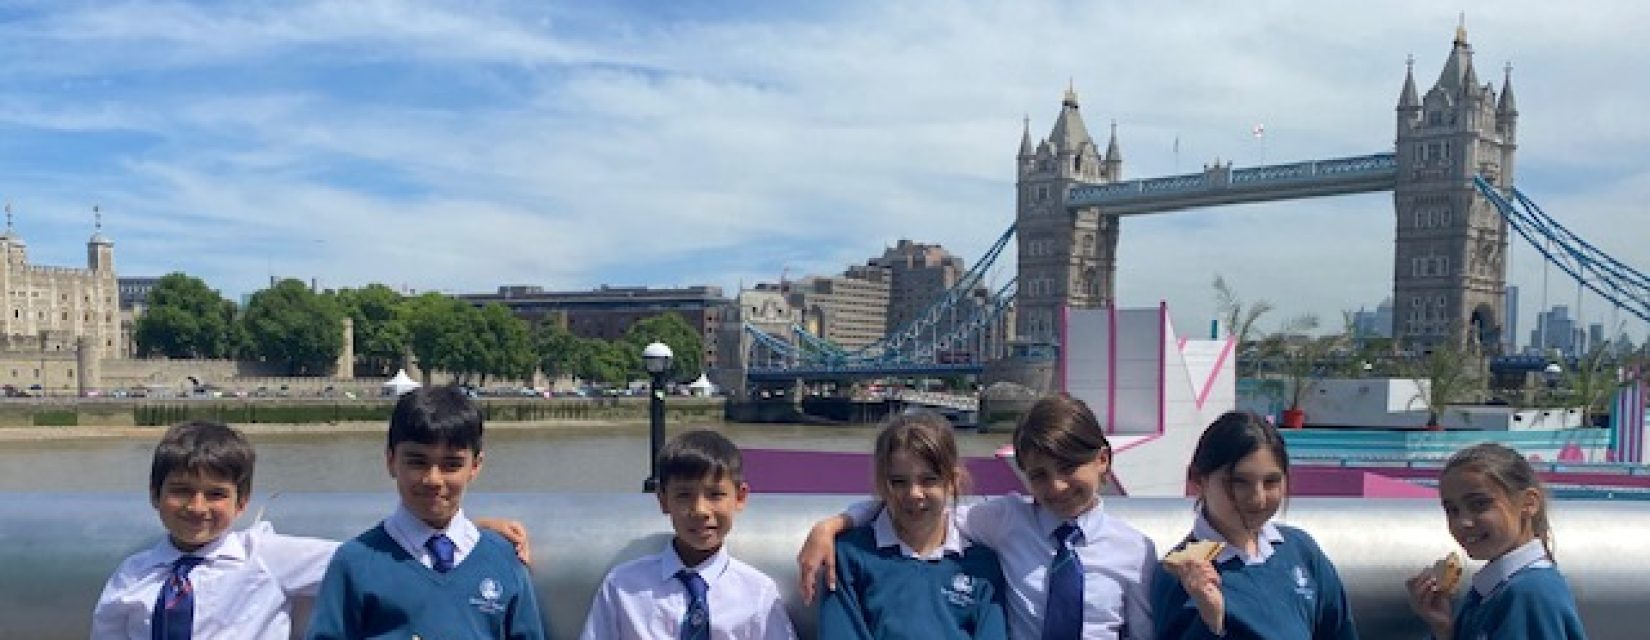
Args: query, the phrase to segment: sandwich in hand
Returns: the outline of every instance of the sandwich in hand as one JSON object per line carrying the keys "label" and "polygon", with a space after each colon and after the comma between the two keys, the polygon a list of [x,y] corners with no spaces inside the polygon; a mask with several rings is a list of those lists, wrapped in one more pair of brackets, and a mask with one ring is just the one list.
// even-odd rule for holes
{"label": "sandwich in hand", "polygon": [[1453,595],[1460,582],[1463,570],[1462,562],[1459,554],[1453,551],[1437,561],[1430,570],[1435,580],[1436,590],[1447,595]]}
{"label": "sandwich in hand", "polygon": [[1168,554],[1161,561],[1166,564],[1177,564],[1199,560],[1212,562],[1225,547],[1225,544],[1217,541],[1189,541],[1183,547]]}

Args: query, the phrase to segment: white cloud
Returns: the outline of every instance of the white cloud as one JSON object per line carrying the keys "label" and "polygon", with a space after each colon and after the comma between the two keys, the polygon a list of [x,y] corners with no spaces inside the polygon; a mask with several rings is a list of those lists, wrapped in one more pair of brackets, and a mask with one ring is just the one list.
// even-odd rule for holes
{"label": "white cloud", "polygon": [[[1302,0],[1243,3],[1064,2],[846,3],[811,8],[809,15],[748,15],[707,5],[702,16],[503,2],[469,6],[383,1],[234,5],[171,3],[51,5],[1,26],[0,81],[17,89],[0,101],[0,194],[28,204],[19,225],[38,256],[47,243],[74,257],[87,230],[81,216],[58,216],[103,201],[125,273],[188,270],[233,293],[261,286],[270,271],[350,286],[376,280],[422,289],[483,290],[509,282],[565,289],[611,284],[724,284],[843,270],[902,237],[943,244],[972,260],[1013,218],[1012,166],[1023,114],[1046,135],[1068,80],[1076,85],[1093,135],[1117,120],[1128,178],[1193,170],[1216,157],[1247,164],[1377,152],[1391,147],[1394,105],[1409,53],[1423,91],[1436,78],[1456,23],[1456,9],[1419,1],[1324,6]],[[1650,249],[1617,229],[1645,223],[1650,128],[1641,117],[1650,56],[1633,29],[1650,18],[1650,8],[1630,2],[1591,3],[1587,10],[1523,0],[1466,7],[1480,79],[1500,85],[1502,64],[1511,59],[1521,115],[1519,182],[1551,212],[1628,263],[1650,268]],[[1209,278],[1222,272],[1245,297],[1272,299],[1289,313],[1373,306],[1391,289],[1391,197],[1368,195],[1277,205],[1252,205],[1125,221],[1119,287],[1125,304],[1169,299],[1186,334],[1199,332],[1212,307]],[[1515,256],[1514,282],[1538,276]],[[1264,149],[1248,132],[1265,123]],[[1526,327],[1535,305],[1525,293]]]}

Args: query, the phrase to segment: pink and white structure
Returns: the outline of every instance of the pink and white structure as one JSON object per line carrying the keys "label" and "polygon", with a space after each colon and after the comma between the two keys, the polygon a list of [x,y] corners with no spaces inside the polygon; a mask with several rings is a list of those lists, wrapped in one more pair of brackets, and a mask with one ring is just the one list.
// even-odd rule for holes
{"label": "pink and white structure", "polygon": [[1114,451],[1113,464],[1114,487],[1127,495],[1185,495],[1185,470],[1195,443],[1206,425],[1221,414],[1236,407],[1235,346],[1233,339],[1192,340],[1176,334],[1165,302],[1154,309],[1068,309],[1063,313],[1059,386],[1090,406],[1107,430]]}

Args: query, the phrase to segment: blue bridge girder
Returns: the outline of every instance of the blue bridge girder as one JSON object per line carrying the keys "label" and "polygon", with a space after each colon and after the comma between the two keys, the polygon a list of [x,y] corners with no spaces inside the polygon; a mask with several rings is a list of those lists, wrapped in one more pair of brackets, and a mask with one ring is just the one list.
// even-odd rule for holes
{"label": "blue bridge girder", "polygon": [[754,382],[768,381],[817,380],[839,380],[910,376],[943,376],[980,374],[985,366],[980,363],[943,364],[939,363],[888,363],[884,364],[867,364],[836,367],[804,366],[793,368],[751,368],[747,370],[747,378]]}
{"label": "blue bridge girder", "polygon": [[1229,165],[1217,165],[1198,173],[1126,181],[1073,188],[1067,206],[1072,209],[1099,207],[1104,215],[1138,215],[1214,206],[1394,190],[1397,178],[1397,160],[1392,152],[1234,169]]}

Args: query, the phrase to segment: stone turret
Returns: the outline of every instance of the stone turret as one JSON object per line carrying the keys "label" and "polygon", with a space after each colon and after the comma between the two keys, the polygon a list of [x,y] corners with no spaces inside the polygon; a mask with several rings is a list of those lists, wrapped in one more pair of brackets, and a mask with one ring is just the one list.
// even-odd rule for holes
{"label": "stone turret", "polygon": [[1059,310],[1065,307],[1085,308],[1108,305],[1111,299],[1112,256],[1116,241],[1115,218],[1102,217],[1096,209],[1068,213],[1066,202],[1073,187],[1111,182],[1120,173],[1122,156],[1117,149],[1115,129],[1105,158],[1091,137],[1082,116],[1076,91],[1068,87],[1064,94],[1059,113],[1048,137],[1032,146],[1028,123],[1021,139],[1017,191],[1018,290],[1014,333],[1021,340],[1045,345],[1057,342]]}
{"label": "stone turret", "polygon": [[[1514,120],[1498,104],[1495,88],[1479,82],[1473,62],[1473,52],[1464,25],[1459,26],[1437,82],[1417,102],[1414,90],[1412,66],[1407,70],[1397,109],[1395,150],[1399,177],[1394,190],[1396,221],[1394,272],[1394,333],[1406,348],[1424,350],[1442,346],[1475,343],[1489,350],[1499,348],[1504,322],[1507,228],[1498,211],[1477,192],[1473,179],[1480,175],[1502,189],[1512,187]],[[1499,104],[1508,104],[1505,87]]]}

